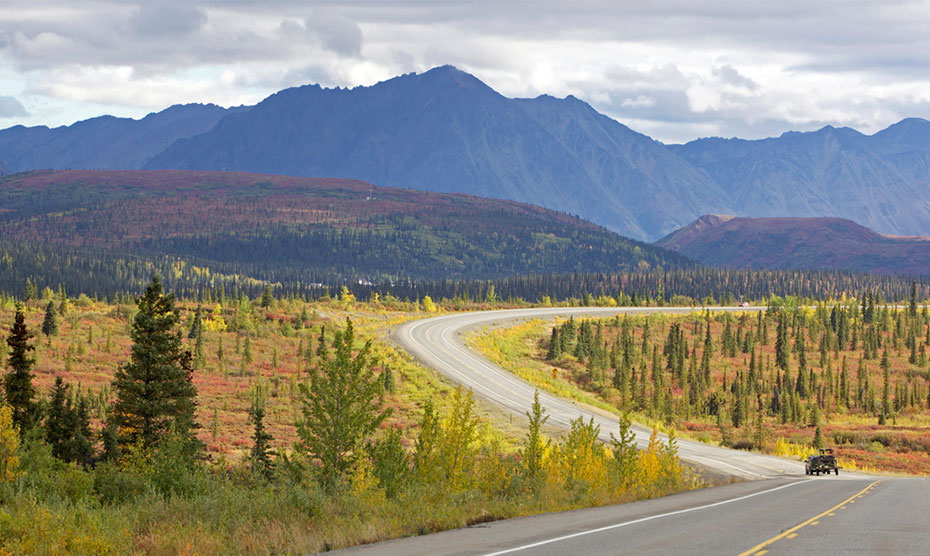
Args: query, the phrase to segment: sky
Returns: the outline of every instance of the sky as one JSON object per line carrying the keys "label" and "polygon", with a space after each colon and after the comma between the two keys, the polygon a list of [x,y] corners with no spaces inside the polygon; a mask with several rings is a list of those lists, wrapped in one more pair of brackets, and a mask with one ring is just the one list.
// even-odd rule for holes
{"label": "sky", "polygon": [[836,125],[873,133],[905,117],[930,118],[930,1],[787,0],[767,1],[671,0],[434,1],[152,0],[137,2],[97,0],[0,0],[0,129],[19,124],[59,126],[103,114],[137,118],[177,103],[253,104],[283,88],[310,83],[331,87],[367,86],[400,74],[451,64],[474,75],[507,97],[576,96],[620,122],[669,144],[710,136],[758,138]]}

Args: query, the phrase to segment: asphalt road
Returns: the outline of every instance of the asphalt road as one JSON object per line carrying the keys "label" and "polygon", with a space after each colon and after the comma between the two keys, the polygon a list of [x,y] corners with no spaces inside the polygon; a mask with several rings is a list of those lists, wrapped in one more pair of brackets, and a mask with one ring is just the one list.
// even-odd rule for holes
{"label": "asphalt road", "polygon": [[[802,463],[786,459],[721,448],[679,439],[679,453],[682,459],[747,481],[628,504],[501,521],[435,534],[369,545],[345,551],[352,554],[406,555],[463,554],[754,554],[930,554],[930,480],[871,477],[847,472],[837,476],[805,477]],[[417,358],[494,403],[522,415],[528,410],[536,389],[466,348],[461,335],[474,328],[508,323],[523,319],[587,315],[608,316],[623,312],[687,312],[691,309],[628,309],[556,308],[497,311],[451,315],[411,322],[398,329],[396,339]],[[541,392],[541,400],[553,425],[567,427],[569,421],[581,415],[600,424],[604,439],[617,428],[617,418]],[[651,431],[636,426],[637,441],[644,446]]]}

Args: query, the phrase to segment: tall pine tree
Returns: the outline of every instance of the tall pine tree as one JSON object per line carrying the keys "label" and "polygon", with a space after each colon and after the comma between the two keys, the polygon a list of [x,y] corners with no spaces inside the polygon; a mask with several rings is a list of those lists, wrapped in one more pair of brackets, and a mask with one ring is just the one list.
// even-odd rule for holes
{"label": "tall pine tree", "polygon": [[138,310],[130,334],[133,343],[129,362],[117,371],[113,384],[116,400],[109,416],[116,428],[119,445],[141,444],[145,450],[155,448],[172,430],[184,440],[191,456],[203,448],[194,435],[197,426],[194,415],[197,391],[192,382],[191,353],[183,350],[180,331],[176,329],[179,317],[175,309],[175,295],[163,293],[161,280],[156,276],[138,301]]}
{"label": "tall pine tree", "polygon": [[25,325],[25,318],[22,307],[18,305],[14,318],[14,324],[6,341],[10,349],[8,361],[9,373],[5,375],[3,382],[6,402],[13,408],[13,424],[19,427],[21,431],[26,431],[38,422],[39,408],[35,400],[36,392],[32,382],[33,377],[31,370],[36,361],[30,356],[30,352],[34,350],[34,346],[30,345],[29,340],[33,337]]}

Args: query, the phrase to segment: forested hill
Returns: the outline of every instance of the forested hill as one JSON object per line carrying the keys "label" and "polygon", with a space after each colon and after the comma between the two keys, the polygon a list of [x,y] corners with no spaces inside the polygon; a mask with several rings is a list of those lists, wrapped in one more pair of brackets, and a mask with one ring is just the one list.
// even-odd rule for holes
{"label": "forested hill", "polygon": [[914,276],[930,276],[930,238],[890,236],[879,234],[852,221],[840,218],[750,218],[714,215],[706,215],[658,241],[657,245],[683,254],[705,264],[726,268],[802,269],[839,270],[869,273]]}
{"label": "forested hill", "polygon": [[141,282],[168,257],[178,257],[170,272],[206,286],[216,274],[292,284],[451,279],[486,279],[533,273],[600,272],[695,266],[683,256],[625,238],[577,217],[525,204],[468,196],[379,187],[352,180],[303,178],[241,173],[188,171],[90,171],[77,170],[17,174],[0,178],[0,290],[20,293],[26,277],[55,288],[60,283],[78,291],[124,291]]}

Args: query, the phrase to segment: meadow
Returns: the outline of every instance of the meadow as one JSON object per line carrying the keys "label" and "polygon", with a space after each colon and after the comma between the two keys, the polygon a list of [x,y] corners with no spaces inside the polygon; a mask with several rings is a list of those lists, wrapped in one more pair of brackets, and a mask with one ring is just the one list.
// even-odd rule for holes
{"label": "meadow", "polygon": [[[403,301],[390,297],[360,302],[346,289],[338,296],[313,300],[208,296],[177,302],[184,345],[193,353],[198,437],[206,446],[202,457],[189,466],[168,442],[153,453],[130,451],[114,462],[97,459],[86,466],[55,459],[41,429],[2,433],[12,450],[0,451],[5,471],[0,479],[0,554],[299,554],[430,532],[496,519],[621,502],[662,495],[699,486],[699,480],[680,467],[674,445],[654,441],[649,450],[635,453],[625,443],[605,447],[591,424],[577,421],[570,433],[558,433],[541,422],[534,435],[528,435],[526,418],[516,418],[472,397],[394,348],[388,334],[396,324],[449,308],[451,304]],[[46,410],[56,376],[65,379],[74,405],[83,399],[89,409],[96,453],[101,452],[101,433],[113,400],[113,374],[130,359],[130,332],[137,309],[133,299],[95,300],[85,295],[70,297],[46,289],[22,305],[35,354],[33,383]],[[371,341],[371,367],[383,387],[379,405],[392,411],[366,445],[349,473],[333,488],[320,481],[318,464],[301,449],[296,424],[304,415],[300,385],[318,368],[334,335],[344,328],[349,316],[360,341]],[[271,435],[273,470],[259,473],[249,454],[254,442],[249,403],[260,394],[265,401],[267,430]],[[8,336],[17,302],[8,297],[0,298],[0,336]],[[58,328],[49,335],[40,333],[50,305]],[[188,337],[199,310],[202,329],[199,341]],[[5,342],[1,354],[5,362],[9,354]]]}

